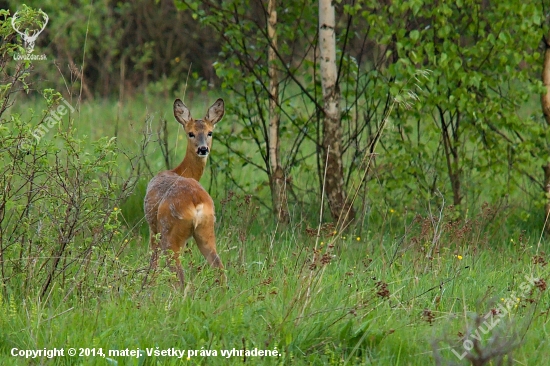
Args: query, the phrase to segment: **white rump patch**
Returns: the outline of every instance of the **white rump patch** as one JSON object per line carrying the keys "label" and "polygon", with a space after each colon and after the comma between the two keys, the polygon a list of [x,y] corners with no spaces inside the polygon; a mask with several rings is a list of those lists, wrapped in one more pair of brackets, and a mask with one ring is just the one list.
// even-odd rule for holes
{"label": "white rump patch", "polygon": [[202,203],[196,206],[196,213],[193,220],[193,225],[196,230],[197,227],[201,222],[203,218],[204,213],[203,210],[203,205]]}

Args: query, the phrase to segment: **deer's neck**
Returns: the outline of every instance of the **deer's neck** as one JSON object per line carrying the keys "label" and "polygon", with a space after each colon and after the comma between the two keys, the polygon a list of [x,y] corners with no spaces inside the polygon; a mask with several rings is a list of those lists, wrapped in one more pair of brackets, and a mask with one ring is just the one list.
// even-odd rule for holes
{"label": "deer's neck", "polygon": [[207,159],[198,157],[194,151],[188,149],[184,158],[182,162],[174,169],[172,171],[177,174],[183,177],[196,179],[194,180],[199,181],[203,174],[205,167]]}

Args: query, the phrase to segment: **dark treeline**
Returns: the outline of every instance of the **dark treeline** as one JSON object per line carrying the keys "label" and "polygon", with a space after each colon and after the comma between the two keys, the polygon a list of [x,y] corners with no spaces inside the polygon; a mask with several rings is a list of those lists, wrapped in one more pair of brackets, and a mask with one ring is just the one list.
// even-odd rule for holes
{"label": "dark treeline", "polygon": [[[184,81],[188,72],[210,83],[217,84],[213,65],[220,50],[220,38],[194,20],[189,12],[177,11],[173,1],[138,0],[134,1],[105,1],[100,2],[78,1],[62,1],[45,4],[40,1],[27,1],[27,5],[36,9],[42,9],[49,17],[49,23],[37,40],[37,51],[45,53],[58,64],[59,70],[43,65],[36,65],[36,71],[38,75],[54,84],[57,89],[62,90],[59,72],[69,79],[82,84],[83,98],[131,96],[149,85],[156,92],[168,92],[176,88]],[[3,5],[13,14],[22,7],[19,1],[4,1]]]}

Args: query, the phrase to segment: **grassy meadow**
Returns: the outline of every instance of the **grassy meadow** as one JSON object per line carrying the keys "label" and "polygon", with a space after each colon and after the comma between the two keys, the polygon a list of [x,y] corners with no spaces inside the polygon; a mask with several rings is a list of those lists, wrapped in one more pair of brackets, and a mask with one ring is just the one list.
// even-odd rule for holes
{"label": "grassy meadow", "polygon": [[[0,365],[219,365],[223,364],[300,365],[502,365],[549,365],[550,298],[544,281],[548,279],[548,241],[541,234],[542,225],[521,220],[520,208],[509,207],[505,210],[489,205],[473,205],[467,220],[458,220],[449,204],[418,206],[414,209],[389,206],[372,198],[364,222],[340,233],[326,220],[319,222],[319,207],[291,207],[291,224],[276,225],[268,213],[269,189],[265,177],[249,166],[235,167],[231,176],[251,191],[240,191],[218,171],[229,155],[216,140],[231,132],[231,116],[226,116],[216,131],[212,154],[201,182],[216,201],[218,251],[227,270],[228,288],[220,287],[215,270],[210,269],[192,241],[181,258],[187,280],[185,292],[179,291],[176,276],[163,266],[149,275],[148,229],[144,223],[142,202],[150,175],[167,168],[155,135],[162,118],[167,120],[171,167],[178,165],[185,151],[185,137],[172,115],[172,99],[158,97],[121,103],[97,100],[80,105],[71,125],[65,119],[58,128],[76,130],[84,150],[91,149],[91,141],[115,136],[122,151],[137,156],[147,120],[154,134],[146,151],[148,164],[130,197],[112,210],[120,224],[116,229],[114,245],[101,262],[90,262],[88,275],[96,275],[95,288],[80,288],[67,277],[65,286],[56,282],[43,297],[37,291],[22,291],[25,279],[0,291]],[[194,117],[201,117],[216,97],[197,94],[185,100]],[[13,356],[13,351],[64,348],[65,356],[28,358]],[[31,120],[44,106],[31,101],[16,104],[11,112]],[[115,170],[123,177],[132,170],[120,155]],[[256,349],[272,352],[270,357],[245,353]],[[305,179],[295,184],[306,192],[310,182]],[[42,139],[55,144],[55,130]],[[67,356],[69,347],[77,350],[77,356]],[[172,350],[187,351],[175,356]]]}

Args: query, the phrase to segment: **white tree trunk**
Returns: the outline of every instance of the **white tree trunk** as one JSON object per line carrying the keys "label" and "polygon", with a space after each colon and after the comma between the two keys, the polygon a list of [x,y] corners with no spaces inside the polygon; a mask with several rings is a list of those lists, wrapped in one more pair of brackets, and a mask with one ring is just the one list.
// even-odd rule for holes
{"label": "white tree trunk", "polygon": [[287,204],[286,183],[284,172],[281,166],[280,154],[279,131],[280,118],[279,107],[278,88],[279,82],[276,64],[277,56],[277,38],[276,27],[277,21],[276,0],[268,0],[268,22],[267,27],[270,44],[268,51],[268,62],[269,84],[270,97],[269,104],[269,145],[270,179],[270,185],[272,196],[272,206],[278,220],[282,222],[287,222],[289,218],[288,208]]}
{"label": "white tree trunk", "polygon": [[319,39],[320,61],[320,70],[322,81],[322,85],[324,101],[325,116],[333,120],[340,121],[339,93],[336,89],[337,74],[336,59],[335,21],[335,11],[331,0],[319,0]]}
{"label": "white tree trunk", "polygon": [[[546,93],[542,94],[541,99],[542,111],[548,126],[550,127],[550,33],[549,31],[544,41],[545,50],[544,57],[542,75],[542,79],[543,83],[546,88]],[[546,195],[545,220],[549,217],[550,213],[550,164],[547,164],[542,167],[544,172],[544,191]],[[546,221],[545,229],[546,233],[550,235],[550,223]]]}
{"label": "white tree trunk", "polygon": [[550,31],[546,37],[544,41],[544,45],[545,49],[543,62],[542,79],[543,83],[546,88],[546,93],[542,94],[541,98],[541,102],[544,116],[547,123],[550,127]]}
{"label": "white tree trunk", "polygon": [[335,25],[335,10],[331,0],[319,0],[319,48],[320,54],[319,61],[324,104],[323,143],[323,147],[327,160],[327,165],[325,189],[329,203],[332,217],[345,227],[354,217],[354,212],[350,203],[346,201],[346,196],[344,188],[342,153],[341,143],[342,137],[340,103],[340,93],[337,82],[336,48]]}

